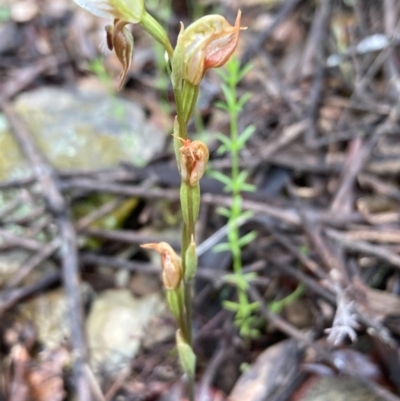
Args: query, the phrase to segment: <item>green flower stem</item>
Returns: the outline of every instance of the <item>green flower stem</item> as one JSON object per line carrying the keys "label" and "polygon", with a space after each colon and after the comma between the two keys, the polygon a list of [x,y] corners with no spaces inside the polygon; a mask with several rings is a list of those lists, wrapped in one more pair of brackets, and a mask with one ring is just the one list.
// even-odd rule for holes
{"label": "green flower stem", "polygon": [[[183,289],[184,287],[184,295],[183,293],[185,314],[184,323],[184,328],[183,332],[185,337],[186,342],[192,347],[192,304],[191,300],[192,296],[192,286],[191,281],[184,280]],[[190,243],[191,236],[189,227],[184,223],[182,231],[182,256],[185,255]],[[182,267],[184,272],[186,269],[186,262],[184,257],[182,257]]]}
{"label": "green flower stem", "polygon": [[184,116],[183,101],[181,92],[179,88],[174,87],[174,95],[176,104],[178,121],[179,127],[179,137],[185,140],[187,139],[187,128]]}
{"label": "green flower stem", "polygon": [[193,339],[192,338],[192,301],[191,297],[192,289],[192,280],[189,280],[184,282],[184,304],[186,311],[186,324],[187,324],[186,328],[187,342],[192,346]]}
{"label": "green flower stem", "polygon": [[183,85],[182,92],[182,99],[184,114],[185,122],[187,125],[193,113],[194,109],[196,105],[199,92],[199,85],[195,86],[190,84],[190,83],[185,82]]}
{"label": "green flower stem", "polygon": [[188,337],[188,332],[187,323],[185,317],[185,290],[184,286],[180,285],[182,286],[179,289],[179,302],[180,310],[179,325],[182,331],[183,336],[186,338]]}
{"label": "green flower stem", "polygon": [[168,305],[176,320],[178,325],[182,330],[183,335],[185,335],[186,323],[184,317],[185,314],[184,309],[185,309],[184,304],[184,295],[183,293],[184,289],[182,284],[179,288],[167,290],[166,294],[167,298]]}
{"label": "green flower stem", "polygon": [[[188,190],[183,192],[183,196],[187,196],[185,200],[181,200],[181,204],[183,208],[187,208],[186,212],[188,216],[188,221],[184,223],[182,231],[182,262],[183,272],[187,271],[186,270],[186,260],[185,256],[190,244],[192,237],[195,233],[195,221],[193,213],[193,206],[195,202],[194,195],[194,191]],[[188,343],[192,347],[192,295],[191,297],[192,289],[192,280],[184,280],[184,302],[186,314],[185,318],[186,322],[186,328],[185,332],[187,335],[186,339]],[[180,185],[187,185],[185,182]]]}
{"label": "green flower stem", "polygon": [[[194,216],[193,207],[196,203],[196,191],[191,190],[193,188],[183,187],[188,185],[182,181],[180,190],[181,197],[182,213],[186,216],[182,230],[182,242],[181,246],[182,264],[183,273],[186,269],[186,260],[185,256],[191,242],[192,236],[194,237],[194,233],[197,216]],[[192,97],[188,96],[187,92],[183,94],[183,86],[177,85],[174,88],[174,93],[177,110],[177,118],[179,126],[179,137],[185,140],[188,138],[187,131],[187,124],[194,107],[193,105],[196,101],[198,90],[194,92]],[[184,313],[182,313],[183,319],[179,322],[181,331],[185,341],[193,349],[192,338],[192,280],[184,280],[183,285],[183,305]],[[194,385],[195,379],[194,374],[188,374],[188,386],[189,400],[194,401]],[[175,147],[177,161],[179,169],[180,154],[177,147]],[[190,105],[184,104],[185,100],[190,102]]]}
{"label": "green flower stem", "polygon": [[190,401],[194,401],[195,400],[194,387],[194,377],[189,377],[188,390],[188,396]]}
{"label": "green flower stem", "polygon": [[156,19],[155,19],[147,12],[145,12],[140,22],[140,24],[146,32],[150,34],[156,41],[163,45],[170,59],[172,58],[173,54],[173,49],[171,44],[165,31]]}
{"label": "green flower stem", "polygon": [[185,182],[181,182],[180,194],[181,204],[184,223],[187,225],[187,231],[186,235],[189,236],[189,244],[192,233],[194,236],[194,228],[196,220],[197,220],[199,204],[198,200],[199,196],[199,186],[191,187]]}
{"label": "green flower stem", "polygon": [[[193,191],[185,191],[186,200],[182,202],[181,198],[181,205],[186,205],[183,207],[187,207],[188,223],[183,223],[182,234],[182,248],[181,252],[182,258],[182,268],[184,273],[186,270],[186,264],[185,255],[191,241],[192,236],[194,236],[194,229],[195,223],[193,219],[192,207],[193,201]],[[184,280],[183,288],[184,308],[185,309],[184,320],[182,330],[185,340],[190,347],[193,348],[192,333],[192,280]],[[190,401],[194,401],[194,385],[195,379],[194,375],[188,375],[188,393]],[[181,185],[186,185],[186,183],[182,183]]]}

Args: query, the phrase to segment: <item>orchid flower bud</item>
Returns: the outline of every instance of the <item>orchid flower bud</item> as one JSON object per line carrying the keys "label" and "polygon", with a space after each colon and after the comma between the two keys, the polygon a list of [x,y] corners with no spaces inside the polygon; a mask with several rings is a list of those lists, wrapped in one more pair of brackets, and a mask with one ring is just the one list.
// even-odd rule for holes
{"label": "orchid flower bud", "polygon": [[197,185],[204,174],[209,157],[209,152],[207,146],[203,142],[199,141],[192,141],[188,139],[184,140],[182,138],[178,138],[182,141],[183,145],[179,150],[180,154],[180,159],[181,175],[182,181],[189,185],[191,188]]}
{"label": "orchid flower bud", "polygon": [[181,259],[177,256],[175,252],[169,244],[165,242],[161,242],[159,243],[150,243],[141,245],[142,248],[153,249],[160,253],[161,257],[161,262],[163,271],[162,275],[162,279],[164,286],[167,290],[174,290],[178,288],[180,284],[182,277],[182,270]]}
{"label": "orchid flower bud", "polygon": [[139,23],[143,17],[145,11],[144,0],[74,0],[78,5],[95,15],[103,18],[123,20],[129,23]]}
{"label": "orchid flower bud", "polygon": [[176,76],[180,77],[193,85],[197,86],[208,69],[222,66],[226,63],[237,47],[240,30],[245,28],[240,28],[241,13],[239,9],[236,20],[235,25],[232,27],[224,17],[217,15],[212,15],[201,18],[190,25],[186,30],[181,23],[181,29],[172,61],[172,68]]}
{"label": "orchid flower bud", "polygon": [[127,22],[116,19],[114,21],[114,25],[109,25],[105,26],[107,38],[107,45],[110,51],[114,49],[117,56],[123,68],[119,77],[120,83],[118,89],[121,89],[124,80],[126,76],[131,65],[133,54],[134,43],[132,34],[126,26]]}

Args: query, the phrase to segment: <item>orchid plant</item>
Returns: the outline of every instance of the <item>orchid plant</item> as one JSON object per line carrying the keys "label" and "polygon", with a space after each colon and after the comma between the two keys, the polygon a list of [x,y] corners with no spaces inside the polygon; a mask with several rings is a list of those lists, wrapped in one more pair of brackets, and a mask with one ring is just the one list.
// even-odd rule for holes
{"label": "orchid plant", "polygon": [[200,141],[191,141],[188,137],[187,126],[196,105],[201,80],[208,69],[222,66],[227,62],[237,47],[239,37],[241,14],[239,10],[233,26],[221,15],[210,15],[199,19],[186,28],[182,23],[175,50],[171,44],[167,34],[159,23],[146,11],[144,0],[73,0],[79,5],[99,17],[108,18],[114,22],[105,28],[107,43],[110,50],[114,50],[122,66],[119,88],[121,88],[130,67],[133,55],[134,39],[127,25],[138,24],[164,47],[170,66],[169,71],[174,93],[177,114],[174,123],[174,145],[178,167],[181,177],[180,197],[183,220],[181,256],[178,256],[169,244],[164,242],[145,244],[141,247],[155,250],[161,254],[162,279],[166,292],[168,304],[177,322],[178,328],[176,335],[177,348],[183,370],[188,376],[190,401],[194,401],[194,383],[196,358],[192,348],[192,319],[191,298],[192,284],[197,268],[195,233],[195,225],[198,218],[200,203],[200,191],[199,182],[204,173],[209,156],[207,146]]}

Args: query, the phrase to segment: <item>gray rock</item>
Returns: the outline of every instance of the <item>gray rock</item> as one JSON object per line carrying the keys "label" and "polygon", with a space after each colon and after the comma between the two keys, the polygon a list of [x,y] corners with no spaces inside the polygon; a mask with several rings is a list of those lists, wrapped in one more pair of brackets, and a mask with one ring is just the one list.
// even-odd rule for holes
{"label": "gray rock", "polygon": [[[97,169],[115,166],[122,161],[127,161],[139,166],[144,165],[155,154],[163,149],[165,138],[165,134],[146,122],[145,114],[139,105],[133,102],[111,96],[104,92],[74,92],[61,88],[46,87],[20,95],[14,103],[15,109],[25,122],[40,149],[55,168],[66,170],[81,169]],[[2,149],[2,157],[0,161],[0,181],[29,173],[27,165],[22,156],[8,129],[4,116],[0,116],[0,145]]]}
{"label": "gray rock", "polygon": [[236,383],[229,396],[229,401],[265,401],[271,399],[273,395],[281,389],[288,386],[295,376],[298,369],[300,353],[297,343],[293,340],[284,340],[268,348],[258,356],[257,360],[244,372]]}
{"label": "gray rock", "polygon": [[343,377],[321,377],[318,381],[307,394],[302,401],[379,401],[383,401],[383,399],[374,394],[372,391],[365,386],[351,379]]}
{"label": "gray rock", "polygon": [[99,295],[93,304],[86,323],[87,334],[91,358],[91,365],[96,373],[104,373],[113,376],[127,369],[139,350],[142,340],[150,335],[148,328],[152,319],[157,316],[165,310],[165,304],[160,295],[156,293],[139,298],[134,298],[128,290],[119,289],[105,291]]}

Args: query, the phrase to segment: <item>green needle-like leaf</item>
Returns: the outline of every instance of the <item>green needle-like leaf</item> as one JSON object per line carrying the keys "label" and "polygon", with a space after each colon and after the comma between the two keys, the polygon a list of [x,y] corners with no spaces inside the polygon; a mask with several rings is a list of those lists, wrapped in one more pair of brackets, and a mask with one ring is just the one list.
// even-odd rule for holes
{"label": "green needle-like leaf", "polygon": [[238,143],[239,149],[243,148],[247,141],[253,134],[255,131],[255,126],[253,125],[251,125],[247,127],[246,128],[241,134],[238,140]]}
{"label": "green needle-like leaf", "polygon": [[220,172],[216,171],[212,171],[208,174],[213,178],[216,179],[221,182],[227,186],[230,186],[232,182],[232,179],[229,177]]}
{"label": "green needle-like leaf", "polygon": [[231,251],[231,244],[226,242],[227,243],[222,243],[218,244],[213,247],[213,252],[218,253],[220,252]]}
{"label": "green needle-like leaf", "polygon": [[226,105],[227,104],[220,101],[217,101],[216,103],[215,101],[215,106],[229,113],[230,108]]}
{"label": "green needle-like leaf", "polygon": [[252,95],[248,92],[245,93],[245,94],[241,96],[237,103],[240,110],[243,109],[244,105],[249,101]]}
{"label": "green needle-like leaf", "polygon": [[252,63],[248,63],[239,71],[238,78],[240,82],[246,75],[254,66],[254,64]]}
{"label": "green needle-like leaf", "polygon": [[218,133],[217,135],[216,133],[216,138],[229,149],[232,147],[232,142],[231,138],[230,138],[225,135]]}
{"label": "green needle-like leaf", "polygon": [[239,310],[240,306],[239,304],[231,301],[225,300],[222,304],[224,308],[228,310],[233,312],[237,312]]}
{"label": "green needle-like leaf", "polygon": [[218,214],[222,215],[223,216],[228,218],[229,219],[231,215],[231,213],[230,209],[222,207],[218,207],[217,210]]}

